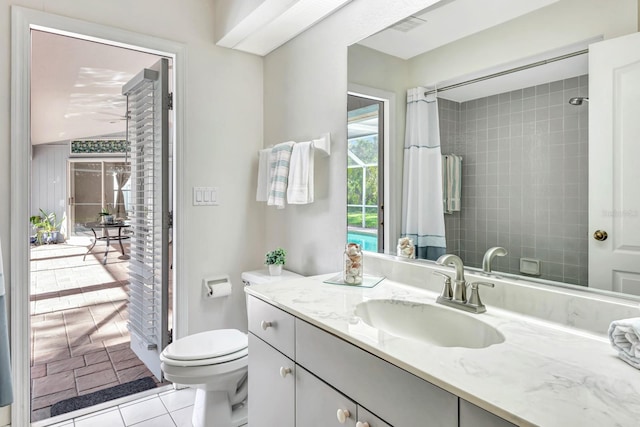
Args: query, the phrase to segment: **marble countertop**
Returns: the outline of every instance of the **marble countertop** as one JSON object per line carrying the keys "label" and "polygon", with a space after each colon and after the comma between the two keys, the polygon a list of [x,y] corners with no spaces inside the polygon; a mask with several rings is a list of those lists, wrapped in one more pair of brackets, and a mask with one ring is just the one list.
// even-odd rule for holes
{"label": "marble countertop", "polygon": [[640,425],[640,372],[620,360],[604,336],[537,319],[487,305],[487,312],[479,315],[469,314],[497,328],[505,337],[505,342],[480,349],[470,349],[458,347],[440,347],[422,342],[393,336],[364,324],[353,312],[358,303],[373,299],[392,299],[402,301],[435,304],[436,293],[405,285],[386,279],[373,288],[360,288],[322,283],[334,274],[245,287],[246,292],[268,302],[373,354],[517,425],[526,426],[562,426],[627,427]]}

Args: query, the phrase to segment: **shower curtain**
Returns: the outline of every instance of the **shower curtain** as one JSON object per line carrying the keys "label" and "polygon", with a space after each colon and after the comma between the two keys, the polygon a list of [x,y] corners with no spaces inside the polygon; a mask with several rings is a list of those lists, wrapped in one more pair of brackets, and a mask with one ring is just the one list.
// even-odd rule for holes
{"label": "shower curtain", "polygon": [[12,380],[10,361],[8,333],[5,296],[5,291],[2,256],[1,242],[0,245],[0,407],[10,405],[13,399],[12,386],[11,380]]}
{"label": "shower curtain", "polygon": [[416,246],[416,258],[435,260],[446,251],[446,245],[443,206],[442,177],[442,164],[437,99],[435,95],[425,96],[426,88],[418,87],[408,90],[407,95],[406,127],[404,153],[402,235],[411,238]]}

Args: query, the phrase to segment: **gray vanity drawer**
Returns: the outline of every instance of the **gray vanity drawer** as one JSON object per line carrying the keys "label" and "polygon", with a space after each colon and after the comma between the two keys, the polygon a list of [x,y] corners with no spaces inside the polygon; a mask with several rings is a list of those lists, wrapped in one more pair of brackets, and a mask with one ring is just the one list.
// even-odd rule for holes
{"label": "gray vanity drawer", "polygon": [[460,427],[516,427],[516,425],[509,422],[477,406],[470,403],[463,399],[459,399],[460,409]]}
{"label": "gray vanity drawer", "polygon": [[377,415],[396,427],[413,426],[458,427],[458,397],[369,353],[301,320],[296,319],[296,363],[307,369],[363,406],[374,410]]}
{"label": "gray vanity drawer", "polygon": [[295,318],[289,314],[255,297],[250,296],[248,300],[248,330],[262,339],[290,358],[294,359],[295,344],[294,343],[295,335],[294,331],[295,325]]}

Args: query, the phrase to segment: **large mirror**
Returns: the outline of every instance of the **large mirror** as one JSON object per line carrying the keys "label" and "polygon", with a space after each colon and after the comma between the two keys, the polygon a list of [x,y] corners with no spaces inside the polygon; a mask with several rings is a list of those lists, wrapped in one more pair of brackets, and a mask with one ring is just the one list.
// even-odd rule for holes
{"label": "large mirror", "polygon": [[[405,131],[415,133],[431,132],[435,124],[425,127],[424,120],[437,122],[437,143],[442,161],[441,180],[443,204],[430,215],[442,219],[444,230],[440,239],[447,252],[458,254],[468,267],[482,268],[486,250],[492,247],[505,247],[507,255],[492,258],[492,271],[535,279],[548,283],[569,284],[640,296],[640,275],[633,273],[590,278],[590,250],[596,237],[592,229],[594,192],[612,191],[599,184],[596,171],[589,168],[589,121],[595,107],[589,102],[590,86],[589,46],[603,40],[612,40],[638,31],[638,0],[622,0],[614,2],[566,0],[528,2],[455,0],[443,1],[349,47],[348,77],[349,83],[349,158],[364,146],[381,147],[375,164],[385,165],[384,179],[366,181],[349,160],[349,240],[360,239],[370,250],[398,255],[398,239],[406,234],[409,221],[403,213],[409,187],[429,180],[429,172],[405,172]],[[422,103],[429,104],[436,118],[421,118],[423,125],[408,124],[407,90],[419,88]],[[638,203],[627,198],[619,210],[603,207],[603,215],[625,220],[626,228],[640,226]],[[626,247],[640,246],[640,237],[634,236]],[[387,112],[384,127],[376,111]],[[357,195],[352,194],[356,180],[360,182]],[[613,184],[617,189],[624,184],[618,181]],[[421,197],[429,191],[420,188]]]}

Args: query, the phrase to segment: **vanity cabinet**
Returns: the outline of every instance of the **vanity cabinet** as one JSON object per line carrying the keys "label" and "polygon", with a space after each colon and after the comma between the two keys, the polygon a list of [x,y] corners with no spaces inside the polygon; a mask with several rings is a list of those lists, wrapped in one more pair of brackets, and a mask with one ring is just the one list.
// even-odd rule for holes
{"label": "vanity cabinet", "polygon": [[[248,371],[249,379],[248,390],[249,396],[254,396],[250,402],[248,410],[250,425],[255,427],[264,426],[295,427],[295,363],[252,333],[249,333],[249,364]],[[281,367],[286,375],[281,377]],[[291,372],[285,370],[290,368]]]}
{"label": "vanity cabinet", "polygon": [[508,427],[512,424],[380,358],[287,313],[255,297],[249,297],[249,426],[254,427],[329,427],[333,426],[368,427],[404,427],[414,426],[437,427]]}
{"label": "vanity cabinet", "polygon": [[460,414],[459,427],[515,427],[517,426],[489,412],[470,403],[463,399],[460,399]]}

